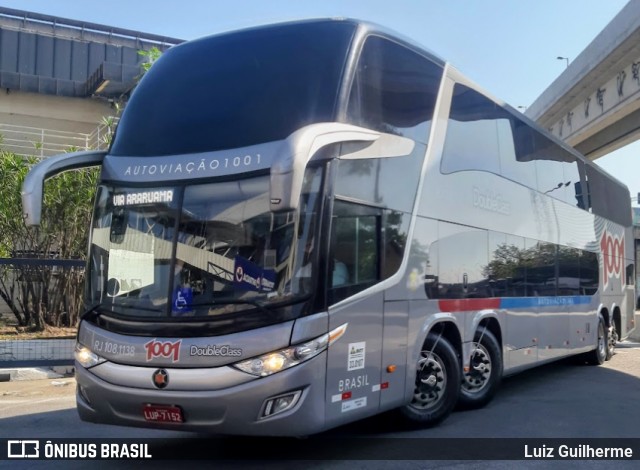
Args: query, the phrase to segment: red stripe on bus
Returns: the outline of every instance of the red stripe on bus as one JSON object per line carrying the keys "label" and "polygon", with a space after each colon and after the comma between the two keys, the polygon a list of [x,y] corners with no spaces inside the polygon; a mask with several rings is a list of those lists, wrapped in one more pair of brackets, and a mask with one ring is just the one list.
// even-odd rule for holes
{"label": "red stripe on bus", "polygon": [[483,298],[481,299],[440,299],[438,302],[440,311],[452,312],[471,311],[486,309],[499,309],[501,298]]}

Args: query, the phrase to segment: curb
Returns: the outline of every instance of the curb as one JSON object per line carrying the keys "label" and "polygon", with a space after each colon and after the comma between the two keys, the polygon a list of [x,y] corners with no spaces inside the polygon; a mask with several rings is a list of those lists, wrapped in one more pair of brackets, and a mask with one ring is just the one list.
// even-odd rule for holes
{"label": "curb", "polygon": [[55,379],[69,377],[75,375],[75,368],[72,366],[55,366],[51,367],[38,367],[24,368],[0,369],[0,382],[19,381],[51,379]]}

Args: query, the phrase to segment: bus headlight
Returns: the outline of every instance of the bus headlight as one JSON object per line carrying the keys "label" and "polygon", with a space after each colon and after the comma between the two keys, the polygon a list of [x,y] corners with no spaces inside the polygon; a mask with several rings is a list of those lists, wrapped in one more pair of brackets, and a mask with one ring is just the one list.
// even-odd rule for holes
{"label": "bus headlight", "polygon": [[340,338],[346,330],[348,323],[346,323],[326,334],[307,342],[269,353],[233,364],[233,366],[247,373],[262,377],[276,373],[294,366],[310,359],[316,356],[328,348],[328,346]]}
{"label": "bus headlight", "polygon": [[90,349],[84,346],[79,343],[76,343],[74,354],[76,360],[85,368],[89,368],[99,364],[106,361],[105,359],[92,352]]}

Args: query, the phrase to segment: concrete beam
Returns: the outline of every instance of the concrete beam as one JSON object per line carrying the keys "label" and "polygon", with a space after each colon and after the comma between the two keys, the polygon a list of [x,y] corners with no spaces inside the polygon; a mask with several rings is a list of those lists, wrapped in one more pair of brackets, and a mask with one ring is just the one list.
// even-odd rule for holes
{"label": "concrete beam", "polygon": [[573,146],[580,152],[593,160],[605,155],[640,139],[640,108],[625,116],[620,118],[609,126],[602,129],[598,132],[593,133],[587,138],[583,140],[578,140]]}
{"label": "concrete beam", "polygon": [[632,121],[638,117],[637,112],[640,108],[640,0],[631,0],[607,26],[527,110],[525,114],[571,145],[580,150],[591,159],[595,159],[635,140],[640,136]]}
{"label": "concrete beam", "polygon": [[0,123],[73,132],[91,133],[105,116],[114,116],[116,112],[109,102],[90,98],[73,98],[22,92],[1,90],[2,96],[0,100]]}

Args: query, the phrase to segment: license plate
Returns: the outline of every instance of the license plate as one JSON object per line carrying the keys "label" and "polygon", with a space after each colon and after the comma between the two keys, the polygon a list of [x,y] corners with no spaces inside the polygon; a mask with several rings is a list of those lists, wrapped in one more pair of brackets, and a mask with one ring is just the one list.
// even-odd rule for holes
{"label": "license plate", "polygon": [[167,405],[159,405],[145,404],[143,410],[143,414],[146,421],[164,423],[183,423],[184,421],[182,410],[180,407]]}

